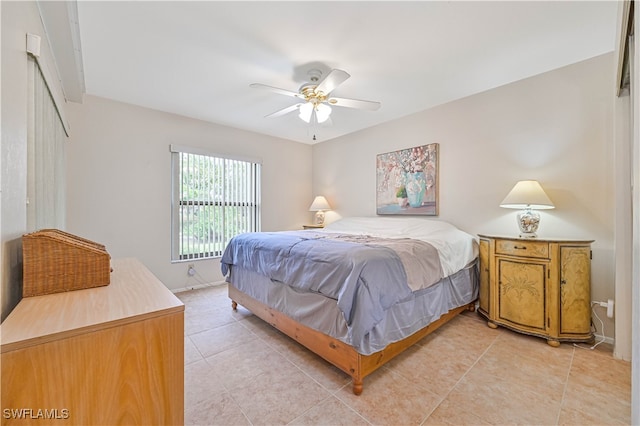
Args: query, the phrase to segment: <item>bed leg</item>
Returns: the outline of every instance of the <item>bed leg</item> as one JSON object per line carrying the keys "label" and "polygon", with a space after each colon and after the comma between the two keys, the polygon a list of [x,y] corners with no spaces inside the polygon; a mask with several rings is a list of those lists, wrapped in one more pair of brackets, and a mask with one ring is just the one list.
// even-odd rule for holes
{"label": "bed leg", "polygon": [[467,310],[471,312],[475,312],[475,303],[476,302],[472,303],[467,306]]}
{"label": "bed leg", "polygon": [[355,395],[359,395],[362,393],[363,389],[363,380],[361,379],[358,380],[354,378],[353,381],[353,392]]}
{"label": "bed leg", "polygon": [[233,311],[237,311],[237,302],[233,300],[231,302],[231,306]]}

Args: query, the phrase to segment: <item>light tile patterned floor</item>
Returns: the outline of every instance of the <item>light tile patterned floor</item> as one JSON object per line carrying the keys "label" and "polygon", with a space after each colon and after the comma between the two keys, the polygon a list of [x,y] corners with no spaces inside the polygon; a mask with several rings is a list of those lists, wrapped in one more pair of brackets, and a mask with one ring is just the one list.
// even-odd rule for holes
{"label": "light tile patterned floor", "polygon": [[585,350],[566,343],[554,349],[541,339],[525,336],[503,329],[490,329],[476,313],[465,313],[435,332],[364,380],[364,393],[360,396],[353,396],[348,376],[271,327],[241,307],[234,313],[231,309],[226,286],[216,286],[176,294],[185,304],[185,423],[191,425],[448,425],[480,424],[509,425],[516,424],[539,425],[617,425],[630,423],[630,363],[613,359],[610,349],[602,345],[594,350]]}

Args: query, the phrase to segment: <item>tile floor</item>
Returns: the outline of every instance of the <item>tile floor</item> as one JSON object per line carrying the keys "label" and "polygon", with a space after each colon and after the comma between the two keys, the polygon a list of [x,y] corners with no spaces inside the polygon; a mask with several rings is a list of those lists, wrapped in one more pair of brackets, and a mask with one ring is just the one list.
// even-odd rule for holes
{"label": "tile floor", "polygon": [[348,376],[274,329],[241,307],[234,313],[230,307],[226,286],[215,286],[176,294],[185,304],[185,423],[191,425],[452,425],[476,424],[511,425],[617,425],[630,423],[630,363],[613,359],[611,349],[602,344],[592,351],[578,348],[571,344],[563,344],[558,348],[549,347],[544,340],[521,335],[504,329],[491,330],[477,313],[464,313],[365,379],[363,395],[353,396]]}

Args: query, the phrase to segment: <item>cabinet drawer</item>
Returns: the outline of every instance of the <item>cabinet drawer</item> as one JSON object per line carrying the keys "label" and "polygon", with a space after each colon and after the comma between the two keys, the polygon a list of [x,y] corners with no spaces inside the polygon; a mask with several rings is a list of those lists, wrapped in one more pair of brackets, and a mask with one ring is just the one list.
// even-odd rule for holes
{"label": "cabinet drawer", "polygon": [[545,258],[549,258],[549,245],[547,242],[531,241],[509,240],[496,240],[496,254],[500,254],[524,257]]}

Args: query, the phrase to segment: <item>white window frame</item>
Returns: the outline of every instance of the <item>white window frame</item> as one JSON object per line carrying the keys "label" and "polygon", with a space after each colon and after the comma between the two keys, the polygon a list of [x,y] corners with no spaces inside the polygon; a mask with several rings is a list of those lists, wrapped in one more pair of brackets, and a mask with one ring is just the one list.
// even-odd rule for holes
{"label": "white window frame", "polygon": [[[216,154],[207,150],[170,144],[172,170],[171,235],[171,262],[180,262],[221,257],[224,249],[232,237],[240,233],[260,231],[261,217],[260,187],[261,161],[257,159]],[[184,193],[183,170],[191,170],[189,177],[198,181],[196,190]],[[240,170],[241,175],[235,179],[231,176],[232,170]],[[243,213],[238,221],[238,209]],[[203,221],[208,229],[202,229]],[[214,177],[215,181],[210,181],[208,177]],[[194,167],[197,163],[203,167]]]}

